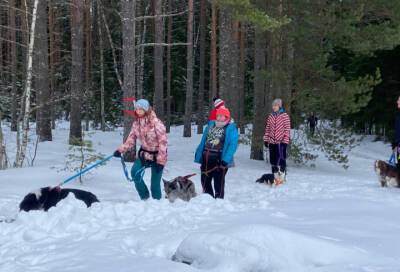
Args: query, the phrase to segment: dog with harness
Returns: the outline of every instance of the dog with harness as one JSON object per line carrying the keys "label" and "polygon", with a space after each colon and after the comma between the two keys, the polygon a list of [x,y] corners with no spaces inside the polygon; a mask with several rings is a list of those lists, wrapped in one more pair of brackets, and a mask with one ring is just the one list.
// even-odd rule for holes
{"label": "dog with harness", "polygon": [[165,195],[165,196],[172,204],[176,199],[180,199],[184,201],[188,201],[197,195],[195,188],[195,185],[192,180],[190,180],[191,177],[197,175],[195,174],[190,174],[192,175],[183,176],[179,176],[169,181],[165,179],[163,179]]}

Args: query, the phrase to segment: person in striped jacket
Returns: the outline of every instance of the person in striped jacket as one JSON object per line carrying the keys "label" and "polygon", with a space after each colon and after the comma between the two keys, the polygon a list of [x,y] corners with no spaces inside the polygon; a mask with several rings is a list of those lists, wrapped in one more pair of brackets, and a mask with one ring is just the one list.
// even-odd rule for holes
{"label": "person in striped jacket", "polygon": [[277,173],[279,170],[284,173],[286,172],[287,147],[290,141],[290,120],[289,116],[285,111],[283,107],[281,99],[275,99],[272,104],[272,113],[268,116],[266,124],[265,133],[263,138],[265,146],[269,149],[270,161],[272,168],[272,173]]}

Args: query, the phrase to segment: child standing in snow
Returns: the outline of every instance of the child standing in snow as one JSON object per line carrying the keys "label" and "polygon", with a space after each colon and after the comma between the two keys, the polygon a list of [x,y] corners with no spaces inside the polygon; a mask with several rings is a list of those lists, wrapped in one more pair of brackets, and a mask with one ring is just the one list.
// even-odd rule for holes
{"label": "child standing in snow", "polygon": [[131,170],[131,174],[135,184],[136,189],[141,199],[145,200],[149,198],[149,191],[143,179],[143,174],[146,168],[151,168],[151,184],[150,188],[152,199],[161,199],[161,179],[164,167],[167,161],[167,138],[165,126],[157,117],[154,111],[152,110],[148,101],[144,99],[139,99],[134,105],[136,120],[133,122],[131,131],[124,144],[118,147],[117,151],[114,152],[114,156],[121,157],[121,153],[124,153],[135,145],[137,140],[141,141],[141,146],[138,152],[138,157],[135,161]]}
{"label": "child standing in snow", "polygon": [[[195,158],[195,162],[200,163],[201,165],[201,181],[204,193],[209,193],[212,197],[224,199],[225,176],[229,167],[233,165],[233,157],[238,145],[238,133],[236,125],[231,120],[230,114],[229,110],[224,107],[221,107],[216,110],[216,121],[210,121],[204,132],[202,139],[196,151]],[[214,178],[214,188],[213,190],[212,181]]]}
{"label": "child standing in snow", "polygon": [[282,105],[282,99],[275,99],[272,104],[272,112],[267,119],[264,138],[264,143],[267,148],[269,148],[270,160],[273,174],[279,171],[286,173],[286,167],[287,147],[289,143],[290,139],[290,120],[289,116],[285,111]]}

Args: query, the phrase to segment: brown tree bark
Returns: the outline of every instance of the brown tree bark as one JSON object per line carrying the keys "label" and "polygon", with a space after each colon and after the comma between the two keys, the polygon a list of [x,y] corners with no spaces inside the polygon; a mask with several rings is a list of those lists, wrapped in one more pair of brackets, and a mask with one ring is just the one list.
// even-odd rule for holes
{"label": "brown tree bark", "polygon": [[263,147],[263,137],[265,129],[267,108],[270,108],[269,104],[270,99],[268,91],[269,91],[269,83],[266,78],[264,72],[267,66],[267,60],[266,49],[268,45],[267,41],[267,37],[265,32],[256,31],[255,35],[254,54],[254,113],[252,137],[251,151],[250,158],[257,160],[264,160]]}
{"label": "brown tree bark", "polygon": [[[97,23],[99,44],[100,64],[100,104],[101,126],[101,130],[105,132],[105,97],[104,78],[104,64],[103,47],[104,49],[103,42],[103,36],[102,31],[101,16],[99,15],[97,17]],[[102,8],[100,4],[100,0],[97,0],[97,9],[100,15]]]}
{"label": "brown tree bark", "polygon": [[[122,0],[121,3],[122,30],[123,62],[123,73],[124,77],[123,82],[123,97],[131,97],[135,96],[135,0]],[[124,114],[124,141],[125,141],[130,132],[133,120],[131,116]],[[136,147],[133,148],[133,149],[124,154],[124,158],[128,161],[132,161],[135,157]],[[124,107],[128,109],[132,109],[132,103],[130,103],[129,107]]]}
{"label": "brown tree bark", "polygon": [[218,95],[217,86],[217,7],[216,0],[212,0],[212,12],[211,31],[210,52],[210,85],[211,90],[210,88],[209,102],[211,106],[212,104],[212,99]]}
{"label": "brown tree bark", "polygon": [[222,99],[225,100],[225,105],[230,109],[232,117],[236,120],[238,119],[238,101],[237,99],[238,95],[237,76],[239,64],[239,53],[237,29],[238,23],[233,21],[231,11],[225,7],[220,7],[219,12],[219,67],[218,71],[219,73],[219,94]]}
{"label": "brown tree bark", "polygon": [[197,134],[203,134],[203,129],[205,122],[204,118],[205,116],[204,108],[205,82],[205,76],[206,54],[205,56],[206,50],[206,38],[207,16],[207,11],[206,0],[200,0],[200,40],[200,55],[199,86],[198,101],[197,124]]}
{"label": "brown tree bark", "polygon": [[191,121],[193,98],[193,0],[188,0],[188,11],[187,34],[187,54],[186,61],[187,65],[186,86],[186,96],[185,107],[184,126],[184,130],[183,137],[191,137]]}
{"label": "brown tree bark", "polygon": [[[168,133],[170,132],[171,120],[171,94],[172,76],[172,72],[171,51],[171,46],[167,47],[167,100],[166,121],[166,129]],[[167,43],[170,44],[172,43],[172,37],[173,17],[168,18],[167,35]],[[173,13],[173,0],[168,0],[168,7],[169,13]]]}
{"label": "brown tree bark", "polygon": [[37,126],[37,130],[39,138],[39,141],[52,141],[51,115],[50,104],[51,99],[49,81],[49,72],[48,49],[47,18],[48,20],[47,7],[47,1],[40,1],[38,5],[36,27],[37,33],[35,37],[34,56],[34,73],[37,104],[39,107],[37,110],[38,119]]}
{"label": "brown tree bark", "polygon": [[91,114],[90,108],[92,95],[91,84],[91,27],[91,0],[85,0],[84,23],[85,48],[85,100],[84,98],[85,109],[84,114],[85,112],[85,130],[88,131],[90,124],[90,112]]}
{"label": "brown tree bark", "polygon": [[245,85],[246,63],[246,27],[244,23],[241,23],[240,30],[240,45],[239,43],[240,49],[240,61],[238,77],[239,99],[238,98],[239,104],[239,112],[238,125],[240,129],[240,133],[243,134],[245,133]]}
{"label": "brown tree bark", "polygon": [[[164,119],[164,92],[163,87],[164,80],[163,71],[163,46],[159,45],[155,45],[154,48],[154,104],[154,108],[158,116],[162,119]],[[154,15],[156,16],[154,19],[154,31],[155,43],[163,43],[163,25],[162,18],[156,15],[162,15],[162,0],[153,0],[154,10]]]}
{"label": "brown tree bark", "polygon": [[[54,36],[55,29],[54,24],[56,23],[55,16],[55,10],[53,4],[53,0],[49,0],[49,49],[50,47],[49,54],[49,67],[50,71],[49,75],[50,87],[50,94],[51,98],[54,98],[55,94],[55,39],[55,34]],[[50,106],[51,116],[51,125],[52,129],[55,129],[56,109],[56,103],[53,102]]]}
{"label": "brown tree bark", "polygon": [[84,2],[81,0],[71,0],[70,10],[71,9],[71,58],[72,62],[71,73],[71,101],[70,124],[70,131],[69,144],[79,144],[82,140],[82,124],[81,126],[82,117],[81,113],[82,107],[82,95],[84,90],[83,83],[83,49],[84,45],[83,22]]}

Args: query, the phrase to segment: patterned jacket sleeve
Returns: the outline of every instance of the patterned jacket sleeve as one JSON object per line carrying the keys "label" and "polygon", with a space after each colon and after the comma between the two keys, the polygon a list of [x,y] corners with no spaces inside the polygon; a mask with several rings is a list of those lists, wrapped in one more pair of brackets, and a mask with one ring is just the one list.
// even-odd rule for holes
{"label": "patterned jacket sleeve", "polygon": [[157,120],[154,127],[158,142],[159,148],[158,147],[157,163],[158,163],[165,166],[165,165],[167,161],[167,149],[168,143],[166,129],[163,123],[158,118]]}
{"label": "patterned jacket sleeve", "polygon": [[285,113],[284,120],[284,134],[283,143],[289,144],[290,140],[290,134],[291,124],[289,115]]}
{"label": "patterned jacket sleeve", "polygon": [[128,149],[132,148],[136,143],[137,135],[136,137],[136,132],[138,128],[137,127],[137,123],[135,122],[133,122],[132,127],[130,133],[125,141],[126,142],[119,146],[118,151],[122,152],[120,153],[125,153]]}
{"label": "patterned jacket sleeve", "polygon": [[272,118],[271,120],[271,116],[270,114],[267,118],[265,130],[264,136],[263,138],[264,142],[270,143],[271,141],[269,134],[270,135],[271,124]]}

